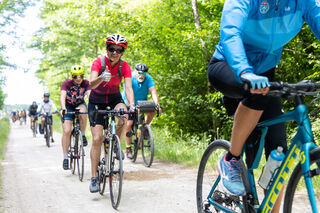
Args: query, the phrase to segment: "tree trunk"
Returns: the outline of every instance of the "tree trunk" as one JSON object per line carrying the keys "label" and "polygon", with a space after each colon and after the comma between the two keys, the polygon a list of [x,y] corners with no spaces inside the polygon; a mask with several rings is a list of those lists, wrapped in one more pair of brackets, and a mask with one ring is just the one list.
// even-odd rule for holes
{"label": "tree trunk", "polygon": [[[194,18],[196,30],[199,31],[201,30],[201,25],[199,16],[197,6],[197,0],[191,0],[192,4],[192,7]],[[205,57],[207,56],[207,50],[205,46],[205,42],[204,42],[201,37],[200,39],[202,51]]]}

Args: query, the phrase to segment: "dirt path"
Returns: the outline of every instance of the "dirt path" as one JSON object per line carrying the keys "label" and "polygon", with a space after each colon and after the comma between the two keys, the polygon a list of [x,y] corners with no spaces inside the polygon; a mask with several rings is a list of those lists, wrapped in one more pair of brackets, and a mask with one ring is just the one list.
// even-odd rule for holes
{"label": "dirt path", "polygon": [[196,212],[195,190],[196,182],[196,170],[188,168],[175,164],[169,164],[157,161],[153,163],[152,168],[146,168],[140,159],[134,164],[126,159],[124,163],[124,182],[121,201],[118,211],[113,210],[108,192],[102,197],[99,193],[89,193],[90,165],[89,155],[90,145],[86,148],[86,156],[84,180],[81,183],[76,175],[71,175],[71,171],[64,171],[62,168],[62,153],[60,140],[61,134],[55,133],[54,137],[55,141],[50,148],[46,148],[44,139],[42,135],[38,135],[37,138],[33,138],[30,130],[25,126],[20,126],[15,123],[12,127],[0,173],[2,178],[2,189],[0,203],[0,212],[5,213],[70,213],[77,212],[92,213],[103,212],[144,213],[152,212],[157,213]]}

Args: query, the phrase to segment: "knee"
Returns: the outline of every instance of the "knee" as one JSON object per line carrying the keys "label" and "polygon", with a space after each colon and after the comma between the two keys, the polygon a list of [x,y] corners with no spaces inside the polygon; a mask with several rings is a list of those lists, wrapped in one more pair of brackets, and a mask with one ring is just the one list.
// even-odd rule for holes
{"label": "knee", "polygon": [[92,146],[100,146],[102,139],[102,135],[93,135],[92,138]]}

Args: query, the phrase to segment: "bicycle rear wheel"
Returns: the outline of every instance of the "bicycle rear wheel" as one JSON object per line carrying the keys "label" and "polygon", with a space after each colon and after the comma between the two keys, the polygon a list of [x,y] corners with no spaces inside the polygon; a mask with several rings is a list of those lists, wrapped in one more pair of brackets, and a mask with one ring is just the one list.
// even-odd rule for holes
{"label": "bicycle rear wheel", "polygon": [[146,124],[142,129],[141,134],[140,140],[141,140],[142,155],[144,162],[147,167],[150,167],[153,161],[154,153],[154,140],[152,131],[150,126]]}
{"label": "bicycle rear wheel", "polygon": [[133,155],[132,162],[135,162],[137,158],[138,153],[139,145],[140,144],[139,141],[140,140],[139,137],[141,135],[141,131],[140,127],[138,130],[136,127],[134,127],[135,131],[134,130],[135,134],[135,137],[133,141]]}
{"label": "bicycle rear wheel", "polygon": [[111,146],[109,150],[111,155],[110,168],[109,181],[109,185],[111,201],[113,208],[116,209],[119,205],[121,197],[122,189],[123,169],[123,155],[121,149],[120,141],[117,135],[113,135],[113,136],[112,140],[110,144]]}
{"label": "bicycle rear wheel", "polygon": [[[299,163],[295,168],[289,180],[285,195],[283,210],[287,213],[303,212],[306,213],[313,212],[309,199],[307,190],[302,172],[301,164]],[[314,175],[312,178],[313,188],[317,210],[320,210],[320,152],[320,148],[318,148],[319,151],[315,152],[310,155],[310,169]]]}
{"label": "bicycle rear wheel", "polygon": [[210,198],[217,204],[236,212],[243,212],[241,205],[243,198],[236,196],[229,195],[222,191],[219,186],[220,178],[219,172],[217,170],[217,164],[229,149],[230,145],[229,141],[221,140],[217,140],[210,143],[206,149],[203,155],[199,165],[197,178],[196,193],[197,207],[198,213],[217,212],[224,212],[217,208],[210,202],[208,198],[213,188],[215,188]]}

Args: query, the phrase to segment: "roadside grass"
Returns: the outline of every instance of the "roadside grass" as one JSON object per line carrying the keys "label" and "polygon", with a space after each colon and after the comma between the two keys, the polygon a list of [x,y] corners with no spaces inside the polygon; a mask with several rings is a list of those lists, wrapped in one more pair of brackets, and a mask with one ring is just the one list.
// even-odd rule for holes
{"label": "roadside grass", "polygon": [[[10,132],[10,122],[9,118],[5,118],[7,117],[0,119],[0,153],[0,170],[2,170],[1,166],[1,162],[3,159],[3,153],[5,146],[7,140]],[[1,194],[2,186],[2,178],[0,174],[0,200],[2,197],[2,192]],[[1,175],[3,173],[1,172],[0,172]]]}

